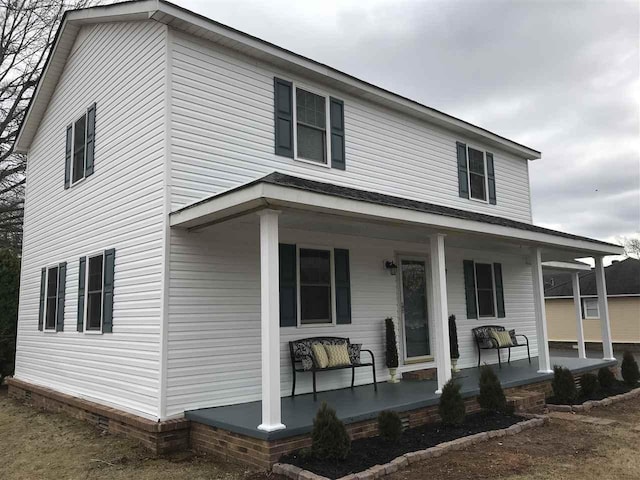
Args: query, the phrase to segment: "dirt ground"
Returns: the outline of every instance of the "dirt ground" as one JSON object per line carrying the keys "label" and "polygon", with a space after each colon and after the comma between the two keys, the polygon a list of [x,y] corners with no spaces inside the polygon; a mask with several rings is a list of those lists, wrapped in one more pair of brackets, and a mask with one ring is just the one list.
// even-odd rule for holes
{"label": "dirt ground", "polygon": [[[114,436],[102,435],[89,425],[63,415],[45,413],[7,399],[6,389],[0,389],[0,480],[75,479],[90,480],[99,479],[119,479],[232,480],[275,480],[275,476],[245,470],[241,467],[216,461],[211,458],[184,453],[168,457],[156,458],[134,443]],[[605,426],[567,420],[553,419],[551,425],[527,431],[515,436],[476,445],[466,450],[417,464],[392,476],[392,480],[421,480],[428,478],[446,480],[507,479],[511,480],[574,479],[623,480],[640,479],[640,398],[631,401],[591,411],[587,415],[616,420],[616,425]]]}

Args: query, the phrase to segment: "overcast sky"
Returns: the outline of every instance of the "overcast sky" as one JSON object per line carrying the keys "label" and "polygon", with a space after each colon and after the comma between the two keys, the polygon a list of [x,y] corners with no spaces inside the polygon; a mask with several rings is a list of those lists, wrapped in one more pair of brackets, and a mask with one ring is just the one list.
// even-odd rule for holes
{"label": "overcast sky", "polygon": [[638,1],[467,1],[421,2],[378,0],[335,1],[245,0],[177,0],[178,4],[216,20],[463,119],[541,151],[543,158],[530,164],[534,222],[544,226],[604,240],[613,240],[619,236],[640,236],[640,9]]}

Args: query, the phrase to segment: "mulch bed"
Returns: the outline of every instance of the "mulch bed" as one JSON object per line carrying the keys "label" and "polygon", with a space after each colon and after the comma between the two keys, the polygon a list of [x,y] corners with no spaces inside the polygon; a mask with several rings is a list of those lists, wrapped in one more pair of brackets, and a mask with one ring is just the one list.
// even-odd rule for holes
{"label": "mulch bed", "polygon": [[294,465],[317,474],[332,478],[338,478],[353,473],[362,471],[372,466],[386,463],[403,454],[428,448],[441,443],[482,432],[506,428],[522,420],[522,418],[510,415],[484,412],[467,416],[464,424],[458,427],[450,426],[445,426],[439,423],[434,423],[405,430],[398,442],[389,442],[379,437],[374,437],[355,440],[351,445],[351,453],[345,461],[328,461],[315,458],[308,449],[281,457],[280,462]]}
{"label": "mulch bed", "polygon": [[[570,403],[572,405],[580,405],[587,401],[594,400],[601,400],[613,396],[626,393],[630,391],[634,388],[629,386],[623,382],[617,381],[611,388],[606,390],[600,390],[589,396],[584,396],[580,393],[577,399]],[[546,403],[556,405],[565,405],[568,403],[559,400],[554,396],[547,398]]]}

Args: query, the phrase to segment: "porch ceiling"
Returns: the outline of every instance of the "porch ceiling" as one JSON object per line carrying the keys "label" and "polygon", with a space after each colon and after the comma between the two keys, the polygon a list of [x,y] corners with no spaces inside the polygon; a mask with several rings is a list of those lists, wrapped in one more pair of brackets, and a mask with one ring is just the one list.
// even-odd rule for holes
{"label": "porch ceiling", "polygon": [[[275,172],[265,177],[175,211],[170,214],[170,223],[173,228],[198,229],[235,219],[265,208],[274,208],[288,211],[282,216],[281,226],[293,228],[316,229],[327,232],[420,242],[428,242],[428,236],[436,232],[448,234],[447,245],[462,247],[472,245],[477,249],[496,249],[527,253],[530,246],[543,246],[543,261],[564,261],[590,256],[618,255],[622,253],[621,247],[603,242],[508,219],[392,196],[293,177]],[[309,212],[317,214],[310,217]]]}

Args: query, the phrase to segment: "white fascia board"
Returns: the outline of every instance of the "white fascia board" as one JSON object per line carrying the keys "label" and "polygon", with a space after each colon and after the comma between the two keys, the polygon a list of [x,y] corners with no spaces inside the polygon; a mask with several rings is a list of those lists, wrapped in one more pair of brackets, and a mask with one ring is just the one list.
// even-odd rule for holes
{"label": "white fascia board", "polygon": [[381,205],[319,193],[306,191],[295,188],[265,183],[257,183],[238,190],[233,190],[210,199],[202,201],[172,213],[170,222],[172,227],[191,229],[223,221],[257,209],[269,207],[293,209],[326,213],[368,220],[379,220],[391,223],[419,225],[440,228],[444,230],[493,235],[504,239],[532,244],[566,248],[579,251],[576,255],[590,256],[621,255],[623,247],[609,246],[585,240],[567,238],[540,232],[534,232],[476,221],[423,212],[391,206]]}
{"label": "white fascia board", "polygon": [[584,271],[591,271],[591,265],[574,262],[551,261],[547,261],[542,263],[543,270],[547,273],[562,273]]}

